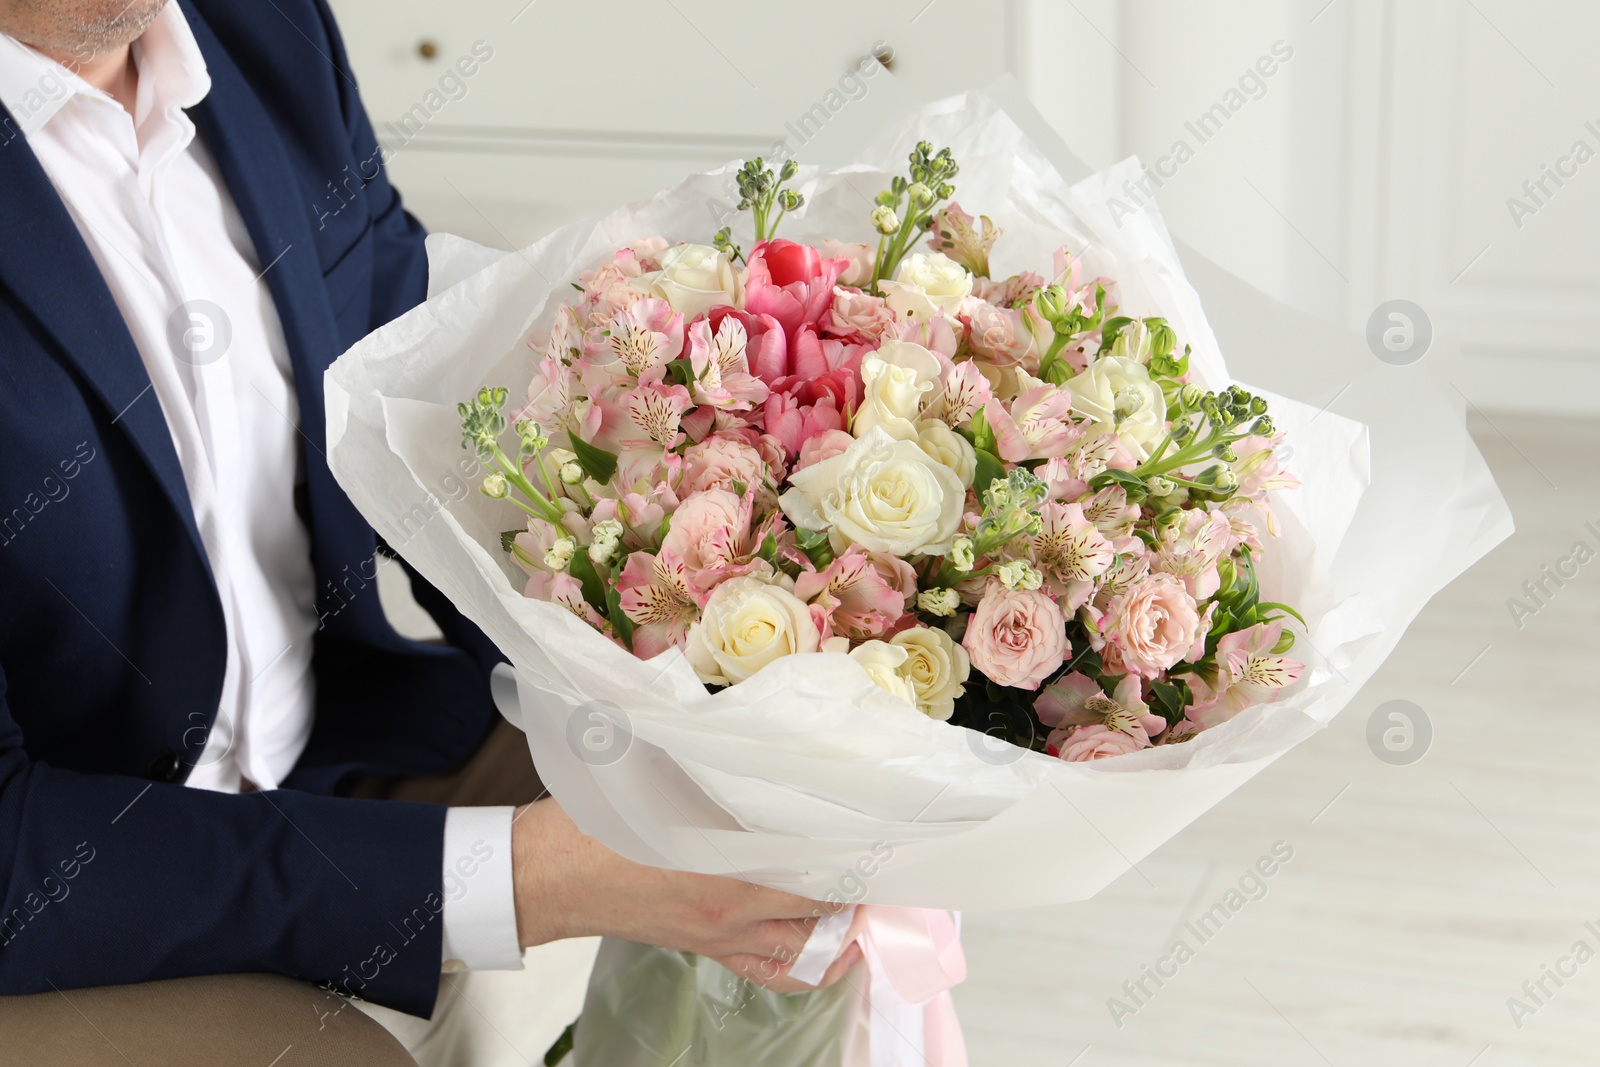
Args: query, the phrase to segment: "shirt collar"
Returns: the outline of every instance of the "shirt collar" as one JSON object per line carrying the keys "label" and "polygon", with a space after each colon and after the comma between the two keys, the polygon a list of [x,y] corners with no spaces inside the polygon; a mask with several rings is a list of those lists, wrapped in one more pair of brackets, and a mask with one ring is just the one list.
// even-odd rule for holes
{"label": "shirt collar", "polygon": [[[133,47],[133,57],[140,73],[133,118],[137,127],[155,110],[187,109],[199,103],[208,94],[211,83],[205,60],[178,3],[169,1]],[[40,130],[75,96],[84,95],[103,98],[107,96],[67,68],[8,35],[0,34],[0,101],[11,114],[17,129],[26,136]]]}

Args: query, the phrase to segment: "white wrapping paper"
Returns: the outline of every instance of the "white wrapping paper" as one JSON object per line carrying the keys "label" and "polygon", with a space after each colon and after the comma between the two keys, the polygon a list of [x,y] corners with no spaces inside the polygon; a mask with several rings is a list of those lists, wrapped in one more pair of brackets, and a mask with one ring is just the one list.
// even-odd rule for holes
{"label": "white wrapping paper", "polygon": [[[757,881],[812,897],[971,910],[1063,903],[1092,895],[1336,714],[1371,675],[1430,596],[1510,532],[1510,516],[1456,410],[1426,376],[1356,378],[1346,401],[1370,416],[1367,426],[1321,409],[1328,366],[1359,365],[1360,340],[1310,322],[1203,265],[1240,335],[1262,324],[1249,346],[1278,354],[1270,369],[1272,414],[1294,449],[1288,464],[1305,485],[1274,500],[1283,527],[1261,566],[1263,597],[1300,606],[1310,625],[1294,654],[1309,664],[1303,681],[1278,703],[1254,707],[1190,743],[1073,765],[925,718],[881,692],[847,656],[811,655],[781,659],[747,682],[710,696],[677,650],[643,663],[554,605],[522,597],[523,575],[499,549],[499,532],[521,526],[516,508],[459,488],[459,426],[455,405],[484,384],[505,385],[518,397],[532,374],[526,337],[543,330],[578,274],[643,235],[704,242],[736,200],[733,163],[602,218],[568,225],[519,253],[495,253],[454,238],[430,238],[431,294],[429,301],[351,348],[327,372],[328,456],[337,478],[380,535],[494,640],[515,667],[518,718],[544,782],[583,830],[636,861]],[[1047,266],[1064,241],[1082,250],[1088,271],[1117,279],[1126,314],[1166,316],[1193,352],[1195,380],[1211,389],[1230,382],[1220,346],[1154,207],[1115,221],[1107,200],[1138,167],[1133,161],[1070,185],[1061,175],[1083,172],[1058,146],[1023,136],[1037,118],[980,91],[924,107],[862,162],[830,173],[801,169],[806,208],[785,218],[782,236],[801,241],[862,238],[872,198],[920,138],[951,147],[961,165],[956,200],[1007,228],[994,253],[995,276]]]}

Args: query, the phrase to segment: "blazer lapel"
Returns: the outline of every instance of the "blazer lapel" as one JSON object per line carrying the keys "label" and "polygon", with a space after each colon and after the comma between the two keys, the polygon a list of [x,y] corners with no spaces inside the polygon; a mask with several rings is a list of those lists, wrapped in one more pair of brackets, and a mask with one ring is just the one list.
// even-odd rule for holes
{"label": "blazer lapel", "polygon": [[369,530],[330,473],[325,454],[326,433],[322,378],[327,366],[342,351],[337,324],[325,288],[302,182],[295,172],[279,132],[249,84],[191,3],[183,2],[183,10],[205,59],[212,82],[210,94],[190,111],[222,173],[249,232],[269,286],[288,347],[299,406],[302,447],[312,450],[305,465],[311,509],[304,517],[312,536],[316,563],[325,574],[373,552]]}
{"label": "blazer lapel", "polygon": [[[110,421],[131,441],[182,518],[197,551],[205,558],[184,478],[167,423],[140,354],[101,273],[57,191],[24,138],[18,136],[0,147],[0,231],[8,235],[0,245],[0,280],[54,340],[109,413]],[[9,113],[0,105],[6,128],[11,126]]]}

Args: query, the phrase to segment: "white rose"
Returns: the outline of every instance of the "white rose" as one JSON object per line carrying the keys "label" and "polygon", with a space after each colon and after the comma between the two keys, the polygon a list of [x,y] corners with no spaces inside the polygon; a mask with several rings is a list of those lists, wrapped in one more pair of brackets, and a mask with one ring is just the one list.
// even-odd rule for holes
{"label": "white rose", "polygon": [[864,643],[850,652],[849,656],[859,664],[878,687],[902,699],[908,704],[917,706],[917,693],[911,680],[900,673],[900,669],[911,656],[905,648],[873,639]]}
{"label": "white rose", "polygon": [[1165,401],[1161,388],[1153,381],[1144,366],[1130,359],[1108,355],[1097,359],[1087,370],[1067,381],[1063,387],[1071,393],[1072,410],[1091,419],[1096,433],[1116,432],[1138,461],[1143,463],[1166,433]]}
{"label": "white rose", "polygon": [[953,471],[966,487],[972,487],[975,478],[976,456],[974,447],[967,439],[940,420],[929,419],[918,423],[917,442],[928,455]]}
{"label": "white rose", "polygon": [[942,721],[951,718],[955,699],[961,695],[970,674],[970,660],[966,650],[941,629],[926,627],[918,627],[902,631],[892,637],[890,643],[906,650],[908,657],[899,669],[901,675],[909,680],[915,692],[915,705],[931,718]]}
{"label": "white rose", "polygon": [[880,427],[857,439],[844,453],[792,473],[791,486],[779,500],[784,513],[800,528],[815,531],[827,530],[838,545],[857,544],[868,550],[902,557],[918,553],[938,554],[948,550],[959,523],[967,492],[955,472],[926,453],[915,442],[895,440]]}
{"label": "white rose", "polygon": [[784,656],[818,651],[821,637],[807,606],[782,586],[755,575],[728,579],[713,590],[699,620],[689,627],[685,648],[686,657],[702,681],[715,685],[733,684],[746,680],[768,664]]}
{"label": "white rose", "polygon": [[680,244],[667,249],[661,258],[661,270],[641,275],[637,283],[654,295],[667,301],[673,310],[682,314],[688,320],[719,305],[737,306],[742,302],[743,290],[742,282],[729,257],[709,246],[694,244]]}
{"label": "white rose", "polygon": [[937,388],[941,372],[940,360],[931,351],[920,345],[891,338],[883,341],[879,348],[863,360],[861,371],[864,388],[862,401],[854,417],[851,430],[858,438],[877,426],[898,440],[916,440],[918,433],[915,423],[924,405],[924,399]]}
{"label": "white rose", "polygon": [[890,308],[900,317],[906,319],[925,320],[937,314],[954,315],[962,302],[972,291],[973,277],[966,269],[945,255],[935,252],[915,252],[905,257],[897,269],[894,281],[880,281],[880,287]]}

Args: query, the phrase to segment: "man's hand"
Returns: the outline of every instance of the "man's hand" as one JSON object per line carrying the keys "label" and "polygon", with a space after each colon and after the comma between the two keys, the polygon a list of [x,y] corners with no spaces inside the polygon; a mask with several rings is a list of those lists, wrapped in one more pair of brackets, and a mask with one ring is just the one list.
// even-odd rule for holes
{"label": "man's hand", "polygon": [[581,833],[555,801],[547,799],[519,809],[513,823],[512,853],[519,939],[524,947],[570,937],[602,935],[703,955],[749,979],[776,991],[795,992],[831,986],[861,959],[859,947],[852,945],[830,968],[817,988],[789,978],[785,972],[801,951],[819,915],[835,910],[831,906],[732,878],[676,872],[633,863]]}

